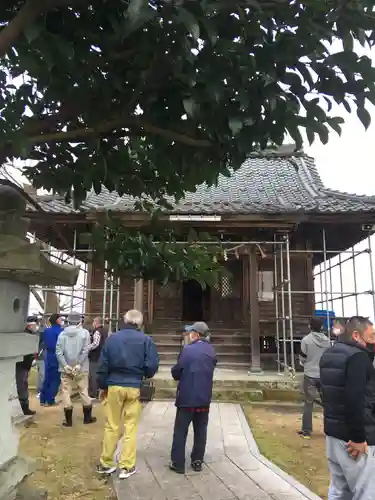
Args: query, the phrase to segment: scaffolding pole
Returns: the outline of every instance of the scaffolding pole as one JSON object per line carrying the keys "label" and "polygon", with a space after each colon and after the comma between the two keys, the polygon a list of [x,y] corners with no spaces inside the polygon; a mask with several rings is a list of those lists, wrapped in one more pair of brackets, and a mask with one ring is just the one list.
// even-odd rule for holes
{"label": "scaffolding pole", "polygon": [[375,291],[374,276],[373,255],[371,237],[369,233],[368,240],[368,248],[369,262],[370,270],[371,284],[372,298],[373,314],[372,318],[374,322],[375,320]]}
{"label": "scaffolding pole", "polygon": [[111,270],[110,279],[110,292],[109,311],[109,333],[112,333],[112,329],[113,311],[113,297],[114,291],[113,274],[113,270]]}
{"label": "scaffolding pole", "polygon": [[106,312],[107,292],[107,264],[108,264],[106,260],[105,262],[103,276],[103,292],[102,311],[102,317],[104,323],[106,319]]}
{"label": "scaffolding pole", "polygon": [[[74,229],[73,242],[73,266],[76,266],[76,259],[77,241],[77,233],[76,229]],[[70,302],[70,311],[72,314],[74,307],[74,285],[72,288],[72,294]]]}
{"label": "scaffolding pole", "polygon": [[338,255],[339,265],[339,275],[341,294],[341,300],[342,312],[342,316],[345,317],[345,303],[343,293],[343,280],[342,267],[342,263],[341,254]]}
{"label": "scaffolding pole", "polygon": [[117,289],[116,308],[116,330],[120,329],[119,328],[120,314],[120,294],[121,280],[119,277],[117,280]]}
{"label": "scaffolding pole", "polygon": [[[282,327],[283,349],[283,357],[284,355],[283,363],[284,373],[288,371],[287,366],[288,368],[287,351],[286,326],[285,311],[285,300],[284,293],[281,293],[281,301]],[[280,247],[280,279],[283,292],[285,285],[284,276],[284,259],[283,244]]]}
{"label": "scaffolding pole", "polygon": [[[277,361],[277,368],[279,376],[281,373],[280,350],[280,341],[279,322],[278,318],[279,314],[279,297],[276,291],[278,286],[278,276],[277,253],[277,248],[275,244],[274,251],[274,277],[275,299],[275,310],[276,320],[275,324],[276,330],[276,339]],[[275,236],[275,243],[276,241],[276,234]]]}
{"label": "scaffolding pole", "polygon": [[291,367],[294,374],[295,368],[294,345],[293,319],[292,302],[292,295],[291,293],[292,289],[291,278],[290,255],[290,243],[289,236],[288,232],[285,236],[286,248],[286,255],[287,277],[287,281],[288,303],[289,327],[290,345],[291,353]]}
{"label": "scaffolding pole", "polygon": [[357,277],[356,270],[355,255],[354,246],[352,249],[352,256],[353,256],[352,260],[353,270],[354,284],[355,298],[356,312],[356,316],[358,316],[359,312],[358,296],[356,292],[357,292]]}

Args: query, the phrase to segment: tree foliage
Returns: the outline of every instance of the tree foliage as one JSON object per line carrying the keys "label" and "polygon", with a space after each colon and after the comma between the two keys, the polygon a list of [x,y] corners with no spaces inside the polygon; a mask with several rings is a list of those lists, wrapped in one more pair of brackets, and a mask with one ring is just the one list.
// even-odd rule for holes
{"label": "tree foliage", "polygon": [[[292,136],[298,147],[302,146],[301,129],[305,129],[311,143],[317,135],[326,144],[330,127],[340,134],[342,119],[332,114],[332,102],[341,103],[349,112],[353,107],[366,128],[371,122],[365,101],[375,102],[375,71],[369,58],[357,54],[356,45],[373,45],[375,23],[372,0],[147,0],[2,0],[0,8],[0,161],[17,158],[35,160],[35,165],[24,170],[32,184],[82,200],[92,187],[99,193],[101,186],[137,197],[147,195],[158,202],[168,194],[178,198],[202,182],[215,183],[219,172],[229,176],[228,166],[237,169],[249,153],[270,143],[281,144],[287,132]],[[335,40],[340,47],[334,52],[329,48]]]}
{"label": "tree foliage", "polygon": [[124,227],[118,219],[111,217],[105,223],[94,227],[92,238],[96,249],[95,258],[99,264],[105,262],[106,268],[112,271],[115,276],[129,276],[136,278],[152,279],[162,284],[175,280],[180,281],[193,279],[199,282],[203,288],[207,285],[213,286],[225,271],[222,265],[222,260],[225,250],[219,242],[206,233],[199,233],[191,229],[188,234],[178,234],[171,228],[157,224],[150,224],[141,230]]}

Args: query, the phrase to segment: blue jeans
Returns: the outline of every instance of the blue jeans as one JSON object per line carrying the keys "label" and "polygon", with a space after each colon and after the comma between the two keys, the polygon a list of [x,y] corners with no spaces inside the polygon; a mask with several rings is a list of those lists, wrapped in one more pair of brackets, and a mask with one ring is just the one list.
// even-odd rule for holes
{"label": "blue jeans", "polygon": [[46,359],[45,364],[45,374],[42,389],[40,395],[40,404],[55,404],[55,398],[58,392],[60,385],[60,374],[58,370],[58,366],[54,365],[50,365]]}

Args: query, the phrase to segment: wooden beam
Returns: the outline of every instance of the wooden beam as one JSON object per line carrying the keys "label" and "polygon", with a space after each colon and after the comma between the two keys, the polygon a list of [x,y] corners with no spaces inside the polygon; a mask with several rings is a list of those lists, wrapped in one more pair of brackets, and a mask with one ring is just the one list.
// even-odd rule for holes
{"label": "wooden beam", "polygon": [[251,337],[250,341],[251,347],[251,364],[250,373],[261,373],[262,371],[260,361],[260,323],[259,321],[260,317],[258,295],[258,261],[255,247],[250,249],[249,258],[249,271],[248,278],[249,282],[250,316],[250,333]]}

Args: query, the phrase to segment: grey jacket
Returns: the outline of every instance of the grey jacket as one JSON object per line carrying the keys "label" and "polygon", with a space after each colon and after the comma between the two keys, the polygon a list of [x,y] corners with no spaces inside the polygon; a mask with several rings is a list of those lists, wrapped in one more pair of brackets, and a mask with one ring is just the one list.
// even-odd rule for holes
{"label": "grey jacket", "polygon": [[325,350],[331,345],[329,338],[322,332],[315,332],[313,331],[302,339],[301,345],[300,356],[299,356],[301,365],[304,367],[304,374],[309,377],[316,379],[320,379],[320,370],[319,365],[320,359]]}
{"label": "grey jacket", "polygon": [[73,325],[65,328],[59,336],[56,347],[56,354],[59,364],[59,371],[63,372],[66,365],[70,365],[73,369],[77,365],[81,365],[81,373],[88,373],[89,369],[89,362],[88,358],[90,339],[90,335],[88,331],[81,326],[73,326]]}

